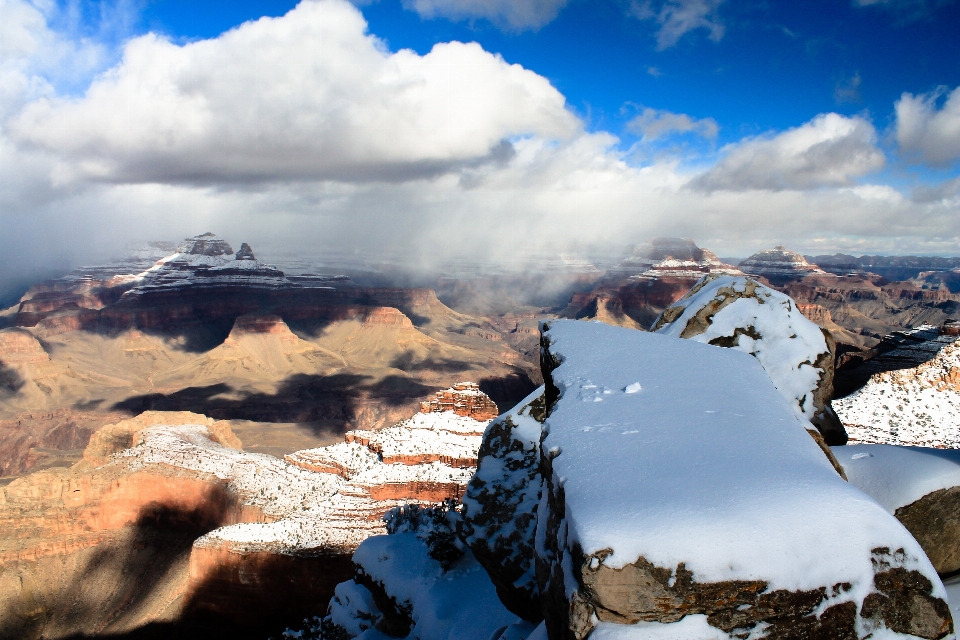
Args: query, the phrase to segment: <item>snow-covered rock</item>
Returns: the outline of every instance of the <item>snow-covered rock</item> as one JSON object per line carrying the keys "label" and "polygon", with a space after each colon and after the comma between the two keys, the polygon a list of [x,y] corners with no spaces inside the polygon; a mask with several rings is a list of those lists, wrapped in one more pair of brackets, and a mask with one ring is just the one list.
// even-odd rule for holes
{"label": "snow-covered rock", "polygon": [[[931,340],[924,343],[937,355],[915,367],[874,373],[862,388],[847,397],[835,400],[833,406],[845,426],[852,442],[960,449],[960,343]],[[928,327],[927,333],[937,333],[934,327]]]}
{"label": "snow-covered rock", "polygon": [[761,251],[740,262],[738,266],[743,272],[753,275],[776,278],[789,277],[802,277],[809,274],[822,274],[827,273],[815,265],[811,264],[800,254],[789,250],[782,245],[778,245],[774,249]]}
{"label": "snow-covered rock", "polygon": [[845,444],[847,434],[828,403],[833,390],[835,344],[829,333],[804,317],[791,298],[750,278],[741,276],[706,276],[678,301],[664,311],[650,329],[655,332],[742,351],[757,358],[781,394],[791,402],[798,414],[815,425],[828,444]]}
{"label": "snow-covered rock", "polygon": [[511,627],[527,630],[532,628],[503,607],[488,576],[468,550],[446,570],[430,556],[427,544],[413,532],[400,532],[395,534],[368,538],[353,555],[358,574],[354,580],[337,586],[337,595],[330,603],[328,622],[336,625],[348,637],[369,640],[381,640],[388,637],[428,640],[489,640]]}
{"label": "snow-covered rock", "polygon": [[837,459],[844,468],[849,481],[872,497],[899,520],[915,536],[939,574],[951,574],[960,570],[960,450],[951,450],[883,445],[849,445],[834,449]]}
{"label": "snow-covered rock", "polygon": [[837,638],[894,637],[943,638],[953,632],[944,587],[917,541],[874,500],[841,478],[806,431],[806,420],[772,383],[757,360],[733,349],[715,349],[697,342],[592,323],[558,320],[543,325],[542,357],[547,413],[541,446],[541,471],[545,483],[539,509],[536,542],[537,566],[547,631],[552,640],[584,639],[594,631],[603,638]]}
{"label": "snow-covered rock", "polygon": [[542,617],[534,560],[535,554],[536,511],[541,497],[541,483],[539,471],[539,448],[543,415],[543,386],[526,398],[514,409],[502,415],[488,426],[480,449],[478,467],[464,494],[460,536],[489,575],[497,590],[500,599],[509,610],[527,620],[539,621]]}
{"label": "snow-covered rock", "polygon": [[256,259],[250,246],[245,242],[236,254],[228,243],[211,233],[205,233],[185,240],[177,247],[176,252],[161,259],[148,269],[130,278],[133,287],[122,295],[124,300],[131,301],[147,293],[179,289],[183,287],[206,287],[239,286],[258,288],[280,289],[298,286],[285,278],[283,271]]}

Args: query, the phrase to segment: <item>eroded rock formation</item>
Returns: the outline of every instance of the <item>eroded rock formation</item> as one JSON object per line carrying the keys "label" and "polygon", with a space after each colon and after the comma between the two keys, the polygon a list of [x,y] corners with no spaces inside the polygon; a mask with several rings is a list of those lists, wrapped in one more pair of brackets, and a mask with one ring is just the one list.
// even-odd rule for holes
{"label": "eroded rock formation", "polygon": [[738,350],[754,355],[761,363],[775,385],[803,417],[814,425],[828,445],[845,444],[847,436],[829,403],[833,393],[835,344],[830,333],[806,319],[790,298],[748,277],[720,276],[707,276],[660,316],[650,329],[656,332]]}
{"label": "eroded rock formation", "polygon": [[770,279],[787,278],[801,278],[809,274],[821,274],[825,272],[816,265],[808,263],[806,259],[800,254],[789,250],[783,245],[778,245],[774,249],[761,251],[752,255],[738,264],[738,268],[745,273],[756,276],[762,276]]}
{"label": "eroded rock formation", "polygon": [[[382,515],[392,507],[412,502],[430,503],[459,498],[469,480],[486,423],[450,412],[420,414],[389,430],[352,432],[343,444],[298,452],[284,460],[243,451],[227,423],[187,412],[150,412],[102,428],[93,435],[81,461],[72,468],[39,472],[14,481],[0,492],[0,523],[13,534],[0,542],[0,632],[24,638],[56,638],[78,633],[117,633],[163,623],[190,634],[208,623],[235,630],[239,637],[271,631],[271,626],[300,619],[332,596],[336,585],[352,575],[351,555],[363,538],[383,531]],[[91,608],[80,610],[73,604],[80,583],[92,585],[85,600]],[[112,564],[96,560],[106,554],[118,559]],[[257,321],[252,325],[268,329],[276,325]],[[491,401],[484,396],[475,403],[482,407]]]}
{"label": "eroded rock formation", "polygon": [[437,392],[435,398],[421,403],[420,410],[423,413],[452,411],[458,415],[472,418],[479,421],[489,421],[496,417],[499,413],[497,406],[481,391],[476,383],[468,382],[461,382],[446,390]]}

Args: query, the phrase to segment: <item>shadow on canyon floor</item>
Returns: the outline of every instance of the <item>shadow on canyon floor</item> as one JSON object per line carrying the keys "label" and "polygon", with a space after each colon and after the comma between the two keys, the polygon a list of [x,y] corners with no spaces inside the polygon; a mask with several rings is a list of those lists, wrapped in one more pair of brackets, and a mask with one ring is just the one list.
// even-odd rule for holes
{"label": "shadow on canyon floor", "polygon": [[369,375],[336,373],[332,375],[298,374],[289,377],[282,382],[275,393],[237,391],[227,384],[222,383],[200,387],[190,387],[168,394],[154,393],[134,396],[113,405],[113,409],[137,414],[149,410],[176,411],[190,411],[225,420],[236,419],[269,422],[315,423],[321,420],[338,420],[347,425],[356,419],[361,410],[371,406],[400,407],[426,397],[438,388],[401,376],[387,376],[378,380]]}
{"label": "shadow on canyon floor", "polygon": [[[356,423],[358,417],[365,411],[416,406],[417,402],[426,399],[439,388],[407,377],[393,375],[378,379],[360,374],[338,373],[333,375],[297,374],[284,380],[275,393],[237,391],[227,384],[222,383],[200,387],[190,387],[168,394],[153,393],[133,396],[113,405],[111,409],[136,414],[150,410],[173,411],[190,411],[225,420],[235,419],[268,422],[315,424],[321,421],[339,421],[345,429]],[[512,372],[502,377],[483,377],[478,382],[481,389],[503,410],[509,409],[538,386],[523,369],[515,368]],[[447,371],[447,363],[435,363],[442,371]]]}
{"label": "shadow on canyon floor", "polygon": [[[30,640],[52,638],[77,640],[96,638],[136,639],[161,638],[261,638],[303,618],[298,609],[295,616],[285,611],[251,607],[246,618],[202,606],[220,586],[215,575],[184,593],[188,584],[189,564],[192,545],[197,538],[229,521],[228,517],[237,499],[222,487],[213,486],[201,498],[195,508],[157,503],[148,504],[141,509],[135,523],[95,547],[56,558],[45,558],[22,565],[27,579],[20,582],[32,592],[5,601],[14,604],[0,614],[0,637]],[[166,609],[183,601],[182,613],[175,622],[153,622],[129,631],[113,633],[101,631],[112,628],[131,628],[139,620],[162,617]],[[44,561],[52,561],[61,575],[48,575],[48,589],[35,580]],[[6,572],[16,570],[17,565],[5,567]]]}

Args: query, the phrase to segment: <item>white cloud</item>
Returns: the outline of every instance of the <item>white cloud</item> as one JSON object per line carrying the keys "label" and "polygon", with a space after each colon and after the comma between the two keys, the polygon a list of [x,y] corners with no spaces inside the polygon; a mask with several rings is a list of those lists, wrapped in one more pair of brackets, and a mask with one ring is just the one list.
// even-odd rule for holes
{"label": "white cloud", "polygon": [[718,9],[724,0],[664,0],[657,8],[652,0],[631,0],[629,13],[640,20],[654,20],[659,26],[657,33],[657,50],[661,51],[676,45],[683,35],[697,29],[706,29],[710,40],[717,42],[724,36],[725,29],[717,14]]}
{"label": "white cloud", "polygon": [[[97,260],[131,239],[175,239],[211,229],[269,256],[272,250],[354,250],[369,256],[398,256],[410,263],[428,265],[455,259],[519,262],[536,253],[551,255],[588,246],[616,249],[656,235],[682,235],[727,255],[746,255],[785,239],[795,248],[822,251],[960,251],[960,202],[948,184],[942,198],[908,198],[886,184],[849,185],[884,163],[870,123],[829,113],[795,129],[730,145],[712,169],[695,173],[685,167],[714,161],[694,154],[636,167],[609,132],[587,132],[547,80],[470,44],[444,43],[423,57],[409,51],[392,53],[366,32],[363,18],[349,4],[306,2],[284,18],[258,20],[213,39],[178,46],[150,35],[129,42],[120,63],[96,79],[82,96],[60,96],[36,69],[49,68],[55,47],[80,47],[79,43],[42,44],[0,67],[0,117],[0,280],[55,259]],[[662,136],[672,130],[712,134],[711,120],[655,110],[637,125],[645,136]],[[41,43],[58,41],[43,24],[35,24]]]}
{"label": "white cloud", "polygon": [[516,32],[530,29],[535,30],[540,28],[552,21],[569,0],[403,0],[404,7],[415,11],[423,18],[444,17],[455,21],[477,19],[486,19],[506,31]]}
{"label": "white cloud", "polygon": [[[896,138],[902,150],[921,159],[929,164],[944,166],[960,159],[960,86],[949,93],[947,87],[941,87],[932,92],[915,96],[905,92],[895,104],[896,114]],[[945,95],[947,96],[942,106],[938,108],[938,101]]]}
{"label": "white cloud", "polygon": [[695,119],[685,114],[679,114],[664,110],[657,110],[650,108],[646,108],[627,124],[627,128],[636,133],[642,134],[644,140],[652,141],[660,137],[674,132],[681,133],[692,132],[705,138],[712,139],[716,138],[719,128],[714,118]]}
{"label": "white cloud", "polygon": [[66,182],[77,177],[119,182],[184,182],[202,184],[237,181],[319,179],[398,179],[441,173],[459,165],[504,158],[505,139],[527,135],[562,138],[575,134],[581,123],[566,109],[563,96],[542,77],[487,52],[476,44],[440,43],[423,57],[408,49],[390,54],[379,40],[367,34],[365,21],[355,7],[341,0],[307,1],[284,16],[245,24],[214,39],[179,46],[152,34],[137,38],[125,45],[122,63],[96,80],[81,98],[44,98],[29,105],[8,125],[16,141],[56,153],[60,161],[56,179]]}
{"label": "white cloud", "polygon": [[757,190],[812,189],[828,186],[843,186],[851,184],[852,180],[884,167],[886,157],[876,145],[876,131],[870,123],[859,117],[848,118],[834,113],[820,115],[804,125],[773,136],[750,138],[724,148],[725,156],[712,168],[692,182],[693,187],[707,191],[722,190],[738,191]]}

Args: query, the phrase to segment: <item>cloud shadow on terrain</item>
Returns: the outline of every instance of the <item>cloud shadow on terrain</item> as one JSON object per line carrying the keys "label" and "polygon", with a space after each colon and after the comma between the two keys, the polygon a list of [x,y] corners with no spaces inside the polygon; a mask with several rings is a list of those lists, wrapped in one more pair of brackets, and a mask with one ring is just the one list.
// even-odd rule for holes
{"label": "cloud shadow on terrain", "polygon": [[153,393],[134,396],[113,405],[113,409],[137,414],[149,410],[174,411],[190,411],[225,420],[236,419],[264,422],[282,422],[315,423],[321,420],[341,421],[344,427],[352,423],[364,406],[375,405],[391,407],[399,407],[429,396],[437,387],[427,385],[413,379],[395,375],[376,380],[368,375],[338,373],[326,376],[315,374],[296,374],[285,379],[274,393],[236,391],[230,385],[222,383],[200,387],[190,387],[168,394]]}
{"label": "cloud shadow on terrain", "polygon": [[[121,530],[116,538],[99,543],[72,574],[70,582],[43,598],[44,609],[23,611],[9,610],[0,612],[0,638],[61,638],[67,640],[115,639],[140,640],[167,638],[262,638],[276,627],[276,620],[234,621],[225,616],[196,611],[191,598],[185,603],[183,616],[176,622],[151,623],[131,631],[118,633],[98,633],[94,632],[122,619],[125,614],[136,616],[144,609],[157,611],[167,605],[162,590],[164,581],[183,584],[190,554],[193,542],[202,535],[229,522],[229,515],[236,503],[236,497],[220,486],[211,486],[195,508],[152,502],[141,508],[133,525]],[[205,584],[201,584],[193,592],[203,596]],[[84,630],[69,635],[70,630]]]}
{"label": "cloud shadow on terrain", "polygon": [[0,359],[0,398],[6,397],[14,395],[24,386],[25,382],[15,369],[7,365]]}

